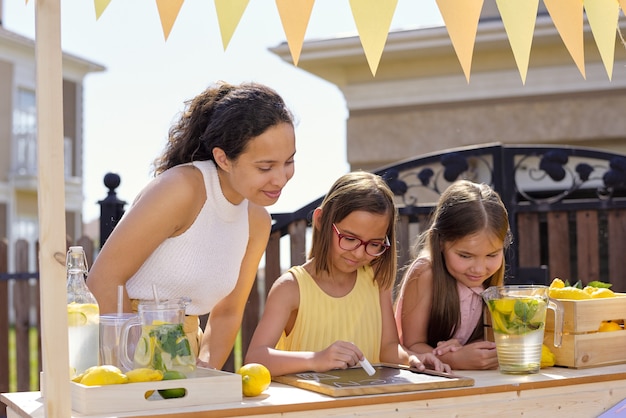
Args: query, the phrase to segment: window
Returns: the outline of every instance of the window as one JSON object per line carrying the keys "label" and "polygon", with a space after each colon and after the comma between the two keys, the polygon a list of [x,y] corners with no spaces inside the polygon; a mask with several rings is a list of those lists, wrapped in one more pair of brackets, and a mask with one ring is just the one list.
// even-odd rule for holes
{"label": "window", "polygon": [[16,104],[13,114],[13,133],[16,143],[16,152],[14,169],[17,174],[26,175],[35,175],[37,172],[37,150],[36,143],[37,139],[36,134],[37,125],[36,114],[36,106],[35,91],[19,88],[17,94]]}

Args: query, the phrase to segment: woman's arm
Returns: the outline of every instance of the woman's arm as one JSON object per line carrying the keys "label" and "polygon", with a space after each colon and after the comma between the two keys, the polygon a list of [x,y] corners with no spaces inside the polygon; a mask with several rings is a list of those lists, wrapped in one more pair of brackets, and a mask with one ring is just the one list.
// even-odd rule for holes
{"label": "woman's arm", "polygon": [[271,227],[271,219],[266,209],[260,206],[249,203],[249,225],[250,235],[247,248],[243,258],[238,279],[234,289],[229,294],[216,304],[209,314],[209,319],[204,334],[200,349],[199,360],[212,368],[221,369],[232,350],[236,336],[240,328],[246,303],[255,280],[261,258],[266,249]]}
{"label": "woman's arm", "polygon": [[[192,224],[206,199],[201,172],[193,167],[187,166],[169,169],[147,185],[110,235],[91,268],[86,282],[99,303],[100,313],[117,312],[117,287],[124,284],[141,266],[152,253],[165,239],[182,233]],[[124,312],[131,312],[130,301],[126,295],[124,302]]]}

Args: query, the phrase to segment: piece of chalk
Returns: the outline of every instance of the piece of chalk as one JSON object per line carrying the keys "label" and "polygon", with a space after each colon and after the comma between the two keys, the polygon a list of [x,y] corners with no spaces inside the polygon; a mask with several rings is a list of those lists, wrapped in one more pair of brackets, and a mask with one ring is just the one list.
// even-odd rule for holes
{"label": "piece of chalk", "polygon": [[365,358],[363,358],[360,362],[361,367],[365,370],[368,375],[371,376],[375,374],[375,370],[368,360]]}

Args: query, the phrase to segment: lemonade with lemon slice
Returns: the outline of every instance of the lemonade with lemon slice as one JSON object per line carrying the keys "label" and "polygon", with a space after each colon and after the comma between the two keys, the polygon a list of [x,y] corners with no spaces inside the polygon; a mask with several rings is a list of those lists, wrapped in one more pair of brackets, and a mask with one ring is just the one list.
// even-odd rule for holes
{"label": "lemonade with lemon slice", "polygon": [[510,374],[536,372],[540,369],[541,354],[544,332],[547,304],[542,297],[505,297],[488,301],[488,307],[491,313],[492,323],[497,350],[499,367],[502,372]]}
{"label": "lemonade with lemon slice", "polygon": [[134,363],[135,367],[152,368],[157,370],[166,371],[175,370],[187,374],[194,372],[196,368],[196,360],[195,355],[191,350],[190,344],[183,329],[183,325],[178,323],[168,323],[156,320],[150,325],[142,325],[142,334],[136,346],[134,356]]}
{"label": "lemonade with lemon slice", "polygon": [[76,373],[80,373],[90,367],[98,365],[99,337],[99,309],[97,304],[72,302],[67,305],[68,317],[69,353],[70,366],[76,370]]}
{"label": "lemonade with lemon slice", "polygon": [[67,299],[69,358],[70,369],[75,369],[75,373],[80,374],[90,367],[99,365],[99,307],[94,296],[86,285],[86,279],[88,268],[84,249],[79,246],[73,246],[68,249],[66,260],[67,280]]}

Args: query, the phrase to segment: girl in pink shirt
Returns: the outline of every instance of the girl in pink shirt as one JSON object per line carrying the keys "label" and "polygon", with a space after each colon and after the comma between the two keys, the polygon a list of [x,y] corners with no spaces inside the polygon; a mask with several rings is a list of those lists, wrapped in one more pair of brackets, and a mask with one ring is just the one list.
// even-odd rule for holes
{"label": "girl in pink shirt", "polygon": [[503,284],[505,265],[504,250],[510,245],[511,237],[507,211],[498,194],[487,185],[463,180],[454,183],[443,193],[434,212],[431,225],[418,239],[418,256],[408,268],[403,278],[395,310],[395,316],[400,338],[404,346],[417,353],[433,353],[454,369],[460,370],[483,369],[495,369],[498,365],[495,343],[483,340],[483,303],[480,295],[486,287]]}

